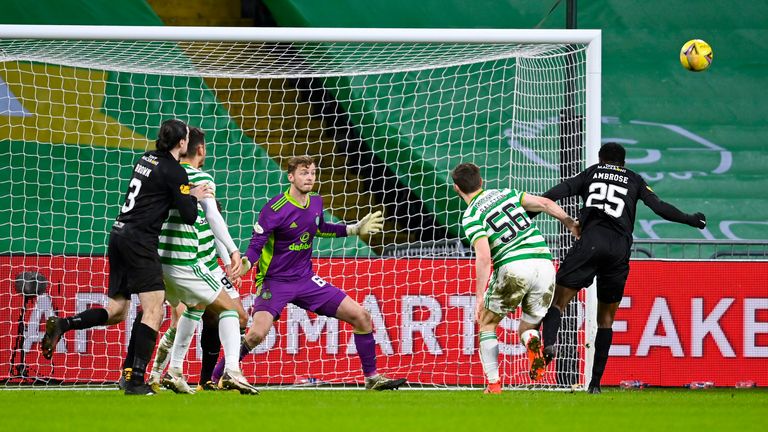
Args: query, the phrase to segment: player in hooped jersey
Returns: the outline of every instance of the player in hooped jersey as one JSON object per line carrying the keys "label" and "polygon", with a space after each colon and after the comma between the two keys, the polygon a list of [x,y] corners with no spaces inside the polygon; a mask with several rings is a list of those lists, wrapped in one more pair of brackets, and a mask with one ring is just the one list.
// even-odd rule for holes
{"label": "player in hooped jersey", "polygon": [[579,219],[582,229],[582,238],[575,242],[558,269],[554,301],[543,321],[544,351],[545,360],[549,363],[555,357],[555,345],[560,324],[562,312],[579,290],[590,285],[596,275],[598,304],[597,317],[598,329],[594,344],[595,350],[591,381],[588,386],[589,393],[601,393],[600,384],[607,360],[612,338],[612,326],[617,309],[622,298],[628,273],[637,201],[641,200],[658,215],[667,220],[702,229],[706,227],[706,219],[703,213],[686,214],[666,202],[661,201],[640,175],[624,167],[625,159],[625,149],[617,143],[606,143],[599,151],[599,163],[588,168],[574,177],[566,180],[547,191],[544,196],[556,201],[567,197],[578,196],[582,198],[584,205],[581,210]]}
{"label": "player in hooped jersey", "polygon": [[[243,394],[258,394],[258,390],[247,382],[239,367],[240,328],[247,327],[247,316],[240,301],[239,293],[235,287],[238,283],[241,263],[241,256],[228,231],[227,225],[220,213],[215,198],[206,198],[199,202],[197,222],[192,226],[181,223],[179,212],[172,208],[160,234],[159,252],[166,289],[166,299],[172,306],[172,325],[163,336],[158,347],[149,382],[153,387],[162,384],[177,393],[194,393],[184,378],[182,367],[198,322],[204,321],[200,343],[203,353],[200,388],[208,390],[217,388],[210,382],[210,376],[218,358],[219,350],[223,345],[226,364],[226,371],[222,380],[222,388],[238,390]],[[188,175],[190,182],[197,185],[207,184],[215,196],[216,186],[212,176],[202,170],[207,155],[203,130],[190,127],[189,142],[186,153],[182,155],[181,163]],[[227,275],[235,275],[234,285],[219,265],[217,255],[227,267]],[[167,374],[161,379],[163,368],[170,362]]]}
{"label": "player in hooped jersey", "polygon": [[[313,239],[317,236],[324,237],[343,237],[349,235],[370,235],[382,229],[383,218],[378,211],[362,218],[357,224],[349,225],[328,223],[324,220],[322,197],[311,192],[316,182],[316,165],[311,157],[291,157],[287,171],[291,189],[269,201],[260,212],[244,262],[245,270],[252,265],[256,268],[256,284],[258,288],[253,306],[253,322],[243,341],[241,358],[262,342],[288,302],[324,316],[333,317],[353,325],[355,346],[362,365],[366,389],[385,390],[395,389],[405,383],[405,379],[391,379],[377,373],[375,345],[371,316],[362,306],[337,288],[314,273],[311,260]],[[213,377],[218,377],[221,361]]]}
{"label": "player in hooped jersey", "polygon": [[466,235],[476,252],[476,317],[479,327],[480,352],[481,360],[488,384],[485,393],[501,393],[502,384],[499,376],[498,359],[499,351],[496,330],[504,316],[522,306],[522,313],[518,329],[520,340],[526,348],[530,366],[529,377],[535,381],[541,379],[545,368],[538,327],[552,301],[555,273],[551,253],[540,232],[528,217],[526,211],[543,211],[559,220],[578,238],[580,226],[551,200],[511,189],[493,189],[483,190],[479,167],[470,163],[462,163],[451,172],[455,191],[469,205],[462,218],[462,225]]}
{"label": "player in hooped jersey", "polygon": [[46,322],[46,331],[41,344],[43,355],[50,359],[60,338],[66,331],[83,329],[105,325],[113,325],[123,321],[129,309],[131,294],[138,294],[143,311],[141,317],[134,322],[129,348],[129,357],[133,357],[132,375],[128,377],[125,394],[155,394],[144,381],[144,373],[152,353],[163,316],[164,289],[161,266],[157,250],[162,225],[172,207],[178,210],[183,223],[193,225],[197,216],[197,201],[211,196],[208,186],[191,188],[185,171],[179,164],[179,155],[187,150],[189,130],[184,122],[175,119],[165,121],[161,126],[156,143],[156,150],[144,153],[135,164],[123,206],[113,226],[109,237],[108,256],[110,268],[109,281],[109,302],[107,308],[90,308],[70,318],[50,317]]}

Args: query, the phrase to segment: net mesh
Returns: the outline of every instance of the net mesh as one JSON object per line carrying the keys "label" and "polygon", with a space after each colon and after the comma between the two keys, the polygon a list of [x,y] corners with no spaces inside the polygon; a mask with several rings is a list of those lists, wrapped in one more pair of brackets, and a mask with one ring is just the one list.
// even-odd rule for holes
{"label": "net mesh", "polygon": [[[327,220],[350,223],[377,209],[386,215],[385,233],[363,238],[318,239],[315,244],[315,268],[318,274],[365,306],[373,316],[381,373],[407,379],[416,386],[452,387],[484,384],[474,320],[473,254],[459,227],[464,205],[451,189],[450,170],[461,161],[480,165],[487,188],[512,188],[538,194],[584,167],[585,46],[544,44],[264,43],[21,40],[1,40],[0,49],[0,246],[1,283],[17,288],[0,294],[0,379],[7,383],[97,383],[117,381],[130,334],[130,325],[75,331],[63,337],[51,362],[38,354],[47,316],[70,316],[92,305],[107,305],[108,266],[105,257],[109,229],[122,203],[132,167],[140,153],[152,148],[161,121],[174,117],[206,130],[208,155],[204,169],[214,175],[225,218],[235,241],[244,251],[261,206],[288,187],[284,169],[291,155],[314,156],[320,171],[318,191],[324,198]],[[264,343],[242,362],[245,375],[256,384],[359,386],[363,379],[350,326],[289,305]],[[561,363],[536,384],[528,379],[526,355],[515,334],[519,312],[505,319],[500,326],[501,372],[506,385],[524,388],[556,388],[584,384],[583,300],[574,303],[560,340]],[[554,219],[542,215],[535,220],[558,258],[571,243]],[[186,369],[193,379],[199,369],[200,349],[196,335]],[[257,291],[248,280],[240,293],[248,311]],[[132,323],[135,305],[125,322]]]}

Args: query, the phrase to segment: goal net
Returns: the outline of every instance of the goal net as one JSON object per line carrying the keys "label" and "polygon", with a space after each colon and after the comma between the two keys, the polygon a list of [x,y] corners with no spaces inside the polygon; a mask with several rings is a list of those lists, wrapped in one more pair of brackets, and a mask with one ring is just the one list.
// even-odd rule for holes
{"label": "goal net", "polygon": [[[245,251],[261,206],[288,188],[284,169],[290,156],[313,155],[320,169],[316,191],[324,197],[327,220],[352,223],[371,211],[382,210],[386,218],[385,232],[370,237],[316,240],[314,257],[316,273],[368,308],[374,320],[379,372],[408,379],[413,387],[464,387],[484,384],[474,317],[474,261],[459,223],[465,204],[453,193],[449,171],[463,161],[480,165],[486,188],[511,188],[539,194],[585,167],[599,141],[599,31],[434,31],[327,29],[271,29],[77,28],[0,26],[0,281],[6,288],[0,292],[0,379],[5,385],[116,383],[130,335],[130,324],[67,332],[50,362],[42,357],[39,347],[47,316],[70,316],[92,306],[107,304],[108,267],[105,255],[109,229],[122,203],[133,164],[142,152],[153,149],[160,123],[174,117],[205,130],[208,154],[203,168],[214,176],[224,217],[237,244]],[[363,380],[350,325],[288,305],[266,340],[242,363],[245,376],[258,385],[359,386]],[[557,362],[540,382],[530,382],[525,352],[515,333],[520,312],[505,318],[499,329],[501,375],[506,386],[525,388],[568,388],[585,385],[590,313],[583,293],[564,320]],[[543,215],[535,218],[558,260],[571,242],[554,219]],[[196,334],[185,368],[191,382],[196,381],[201,355]],[[240,292],[247,311],[258,291],[248,279]],[[135,317],[135,300],[126,324]]]}

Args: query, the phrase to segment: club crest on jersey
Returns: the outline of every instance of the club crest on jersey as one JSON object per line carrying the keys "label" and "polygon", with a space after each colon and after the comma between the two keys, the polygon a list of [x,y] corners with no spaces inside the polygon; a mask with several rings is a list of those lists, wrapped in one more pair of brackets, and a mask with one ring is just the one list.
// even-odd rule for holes
{"label": "club crest on jersey", "polygon": [[190,192],[190,186],[188,185],[183,184],[181,185],[180,186],[180,192],[185,195],[188,195]]}
{"label": "club crest on jersey", "polygon": [[254,232],[258,234],[263,234],[264,232],[263,226],[262,228],[258,222],[254,225]]}
{"label": "club crest on jersey", "polygon": [[295,221],[290,224],[290,228],[296,228],[298,226]]}

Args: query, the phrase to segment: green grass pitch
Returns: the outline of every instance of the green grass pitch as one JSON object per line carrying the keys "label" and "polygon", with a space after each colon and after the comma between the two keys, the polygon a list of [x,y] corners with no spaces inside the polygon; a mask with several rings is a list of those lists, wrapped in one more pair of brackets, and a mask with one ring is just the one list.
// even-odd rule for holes
{"label": "green grass pitch", "polygon": [[679,389],[648,389],[637,392],[606,388],[601,396],[587,393],[511,391],[498,395],[483,395],[481,391],[399,391],[378,393],[362,391],[289,391],[264,389],[260,396],[244,396],[231,392],[215,392],[192,395],[177,395],[167,391],[151,397],[127,397],[117,391],[0,391],[0,405],[3,415],[0,429],[7,431],[118,431],[192,430],[265,431],[486,431],[499,430],[522,431],[624,431],[633,432],[655,430],[668,432],[724,430],[745,431],[766,429],[765,416],[768,412],[768,390],[715,389],[694,391]]}

